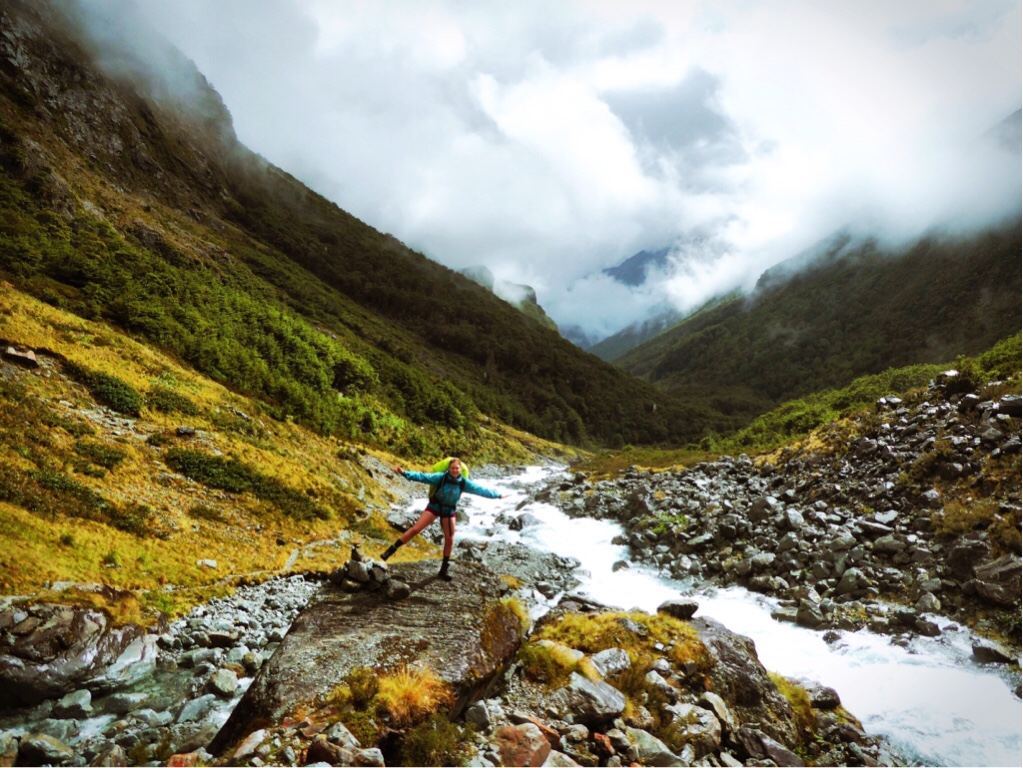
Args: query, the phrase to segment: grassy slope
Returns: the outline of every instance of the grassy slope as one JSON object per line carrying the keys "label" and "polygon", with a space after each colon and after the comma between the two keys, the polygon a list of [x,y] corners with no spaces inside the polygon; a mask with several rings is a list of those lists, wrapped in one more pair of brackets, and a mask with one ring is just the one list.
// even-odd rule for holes
{"label": "grassy slope", "polygon": [[[240,396],[104,323],[85,320],[38,301],[6,284],[0,284],[0,341],[19,350],[36,349],[44,366],[34,371],[0,361],[0,561],[0,594],[40,594],[51,581],[99,582],[136,593],[110,607],[123,618],[144,618],[152,608],[175,612],[227,588],[233,577],[289,570],[330,569],[343,560],[352,541],[361,540],[369,554],[383,548],[392,533],[380,514],[392,497],[367,468],[375,458],[392,464],[394,456],[322,436],[295,423],[268,418],[259,402]],[[270,491],[225,492],[214,481],[195,482],[170,469],[167,457],[183,449],[231,461],[276,481]],[[560,447],[495,424],[484,425],[479,460],[529,461],[539,453],[555,457]],[[91,391],[66,373],[74,363],[116,378],[146,399],[136,419],[100,406]],[[196,437],[178,437],[177,426],[195,427]],[[421,556],[434,552],[430,543],[411,545]],[[219,563],[215,571],[196,564],[207,557]],[[297,492],[297,497],[279,493],[280,488]]]}

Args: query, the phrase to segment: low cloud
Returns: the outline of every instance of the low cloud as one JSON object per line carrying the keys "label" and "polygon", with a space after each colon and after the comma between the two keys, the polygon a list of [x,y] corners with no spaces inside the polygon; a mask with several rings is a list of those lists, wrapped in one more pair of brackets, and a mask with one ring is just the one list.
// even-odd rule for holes
{"label": "low cloud", "polygon": [[[667,302],[686,310],[721,292],[753,284],[763,270],[843,228],[857,229],[899,243],[939,225],[963,232],[1020,213],[1020,154],[994,148],[980,137],[1021,105],[1019,2],[783,0],[734,4],[710,2],[614,2],[467,4],[447,0],[365,3],[318,0],[135,0],[139,11],[197,64],[224,99],[242,141],[358,217],[454,269],[486,264],[498,280],[534,286],[542,306],[560,324],[602,336],[643,318]],[[675,246],[679,257],[661,278],[633,291],[598,273],[640,250]],[[694,254],[694,232],[704,245]]]}

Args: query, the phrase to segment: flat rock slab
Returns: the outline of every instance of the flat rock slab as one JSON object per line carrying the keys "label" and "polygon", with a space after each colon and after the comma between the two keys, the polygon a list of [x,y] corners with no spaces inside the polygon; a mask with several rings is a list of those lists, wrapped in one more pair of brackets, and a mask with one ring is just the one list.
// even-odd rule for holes
{"label": "flat rock slab", "polygon": [[263,667],[209,748],[216,755],[253,731],[274,725],[299,707],[309,707],[328,694],[355,668],[366,667],[382,673],[415,662],[426,665],[453,688],[457,700],[450,714],[455,717],[469,703],[485,694],[489,685],[519,648],[522,630],[518,617],[500,598],[508,589],[498,577],[484,567],[462,561],[453,566],[454,580],[447,582],[437,577],[439,561],[391,564],[390,574],[411,586],[411,596],[402,600],[388,600],[385,589],[345,592],[329,583],[311,598],[272,657]]}

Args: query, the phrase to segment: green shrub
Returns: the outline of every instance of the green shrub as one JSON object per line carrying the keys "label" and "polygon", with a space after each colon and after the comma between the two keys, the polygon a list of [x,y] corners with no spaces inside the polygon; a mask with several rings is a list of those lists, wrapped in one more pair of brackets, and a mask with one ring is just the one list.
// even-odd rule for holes
{"label": "green shrub", "polygon": [[154,519],[154,513],[148,506],[133,501],[123,508],[113,507],[108,509],[107,516],[111,525],[120,530],[141,537],[153,534],[152,524]]}
{"label": "green shrub", "polygon": [[235,493],[240,493],[252,490],[257,477],[256,472],[238,460],[216,456],[201,451],[174,447],[166,452],[164,459],[169,467],[191,479],[208,486]]}
{"label": "green shrub", "polygon": [[101,562],[104,566],[112,568],[120,568],[122,563],[119,554],[113,550],[109,550],[102,558]]}
{"label": "green shrub", "polygon": [[374,670],[363,667],[358,667],[349,672],[345,677],[344,682],[351,692],[351,704],[358,709],[365,709],[379,692],[380,682],[378,675]]}
{"label": "green shrub", "polygon": [[69,361],[64,366],[69,375],[87,388],[98,402],[121,414],[138,417],[144,402],[140,393],[124,381],[112,375],[92,370]]}
{"label": "green shrub", "polygon": [[175,447],[168,450],[164,458],[168,466],[187,477],[208,486],[235,493],[251,492],[257,497],[272,503],[288,515],[297,519],[310,519],[314,517],[329,520],[332,516],[330,511],[314,503],[308,495],[291,488],[276,478],[264,475],[257,470],[235,459],[216,456],[200,451]]}
{"label": "green shrub", "polygon": [[522,644],[518,653],[518,660],[526,677],[533,681],[542,683],[553,689],[562,687],[568,683],[576,667],[575,663],[560,657],[549,647],[531,642]]}
{"label": "green shrub", "polygon": [[472,743],[475,730],[471,723],[463,727],[451,722],[445,715],[437,713],[424,722],[410,729],[401,741],[399,753],[400,764],[404,766],[465,766],[470,756],[469,747]]}
{"label": "green shrub", "polygon": [[154,410],[164,413],[177,413],[188,416],[198,416],[201,410],[190,398],[165,387],[157,386],[150,389],[146,395],[146,405]]}
{"label": "green shrub", "polygon": [[124,450],[98,442],[79,440],[73,444],[73,451],[90,462],[105,469],[114,469],[127,455]]}
{"label": "green shrub", "polygon": [[978,356],[977,361],[987,379],[1009,379],[1021,373],[1021,360],[1023,360],[1023,334],[1017,334],[996,344],[993,348]]}

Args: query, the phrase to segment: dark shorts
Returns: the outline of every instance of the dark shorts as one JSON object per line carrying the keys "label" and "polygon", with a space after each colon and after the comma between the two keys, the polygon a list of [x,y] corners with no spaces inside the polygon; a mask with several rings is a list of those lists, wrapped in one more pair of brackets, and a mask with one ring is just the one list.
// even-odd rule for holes
{"label": "dark shorts", "polygon": [[440,518],[451,518],[455,517],[456,511],[454,508],[450,508],[436,507],[429,504],[425,511],[429,512]]}

